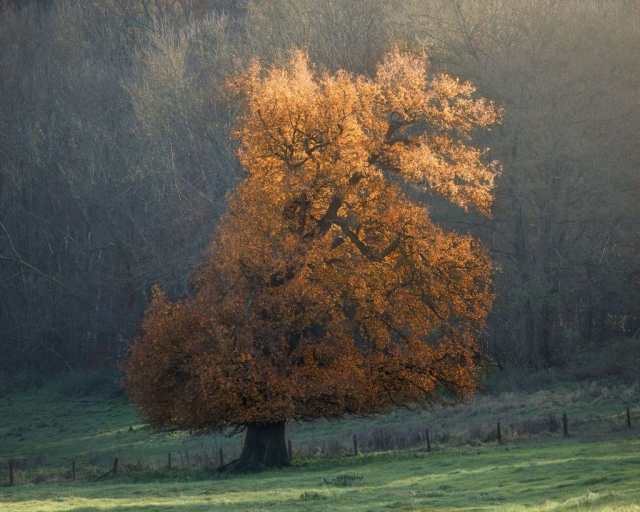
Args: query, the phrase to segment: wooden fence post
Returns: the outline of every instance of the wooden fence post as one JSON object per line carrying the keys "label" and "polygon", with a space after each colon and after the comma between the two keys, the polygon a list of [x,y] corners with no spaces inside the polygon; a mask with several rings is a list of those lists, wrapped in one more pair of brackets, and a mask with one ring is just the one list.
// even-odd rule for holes
{"label": "wooden fence post", "polygon": [[502,444],[501,431],[501,426],[499,421],[497,424],[497,437],[499,444]]}
{"label": "wooden fence post", "polygon": [[563,435],[564,437],[568,437],[569,436],[568,429],[568,418],[566,413],[563,413]]}
{"label": "wooden fence post", "polygon": [[114,461],[113,470],[113,476],[114,478],[118,476],[118,457],[116,457]]}
{"label": "wooden fence post", "polygon": [[167,463],[168,461],[168,466],[167,466],[170,471],[172,468],[172,458],[171,453],[168,453],[168,458]]}
{"label": "wooden fence post", "polygon": [[223,450],[221,447],[219,450],[219,465],[222,466],[223,466],[224,461],[223,454]]}
{"label": "wooden fence post", "polygon": [[428,429],[425,429],[425,437],[427,445],[427,452],[429,452],[431,451],[431,447],[429,431]]}
{"label": "wooden fence post", "polygon": [[13,460],[9,460],[9,487],[14,486],[14,464]]}
{"label": "wooden fence post", "polygon": [[354,455],[356,456],[358,455],[358,451],[357,438],[356,434],[353,434],[353,445]]}
{"label": "wooden fence post", "polygon": [[630,410],[630,406],[627,406],[626,412],[627,414],[627,420],[628,428],[631,428],[631,421]]}
{"label": "wooden fence post", "polygon": [[76,465],[75,460],[72,460],[72,481],[75,482],[76,480]]}
{"label": "wooden fence post", "polygon": [[289,460],[290,462],[293,460],[292,443],[290,438],[288,441],[288,454]]}

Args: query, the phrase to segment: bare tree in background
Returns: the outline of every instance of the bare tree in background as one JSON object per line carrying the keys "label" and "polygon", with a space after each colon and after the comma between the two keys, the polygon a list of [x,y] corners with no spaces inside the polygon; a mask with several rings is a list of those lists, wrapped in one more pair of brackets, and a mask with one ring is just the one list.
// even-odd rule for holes
{"label": "bare tree in background", "polygon": [[640,118],[640,38],[638,10],[630,4],[598,2],[591,4],[509,0],[457,1],[414,5],[417,34],[421,37],[435,60],[478,84],[482,93],[495,99],[505,107],[504,123],[493,135],[490,144],[505,170],[498,184],[495,218],[483,228],[501,265],[492,347],[497,353],[514,347],[520,360],[543,367],[564,359],[580,342],[631,333],[638,328],[638,290],[631,277],[640,219],[638,185]]}
{"label": "bare tree in background", "polygon": [[320,67],[371,74],[382,55],[395,46],[428,55],[434,65],[477,84],[480,92],[504,107],[504,122],[483,139],[502,166],[492,220],[482,219],[422,196],[442,225],[472,231],[492,247],[498,265],[495,308],[485,338],[485,348],[497,361],[514,360],[526,365],[545,366],[562,362],[583,344],[640,331],[640,144],[640,10],[636,1],[470,0],[73,0],[5,0],[0,2],[0,333],[0,369],[75,369],[114,363],[141,318],[152,282],[160,282],[172,293],[184,293],[187,273],[213,230],[226,195],[242,175],[229,137],[237,102],[226,87],[226,79],[253,58],[277,64],[291,48],[303,48]]}
{"label": "bare tree in background", "polygon": [[34,6],[17,11],[3,11],[2,72],[1,145],[0,239],[3,346],[7,367],[45,363],[51,356],[66,368],[78,368],[118,356],[121,335],[128,336],[137,323],[151,283],[159,281],[182,288],[187,267],[197,258],[201,244],[208,238],[225,193],[234,181],[235,163],[227,137],[230,112],[224,94],[220,94],[227,72],[225,19],[216,14],[185,29],[171,27],[169,21],[150,30],[130,29],[102,3],[90,4],[68,1],[46,10]]}

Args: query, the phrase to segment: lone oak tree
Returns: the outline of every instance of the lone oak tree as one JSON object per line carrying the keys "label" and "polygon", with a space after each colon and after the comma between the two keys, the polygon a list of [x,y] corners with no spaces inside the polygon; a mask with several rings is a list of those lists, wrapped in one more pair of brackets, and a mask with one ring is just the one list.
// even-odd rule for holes
{"label": "lone oak tree", "polygon": [[491,103],[474,97],[474,87],[445,75],[427,76],[427,60],[395,51],[379,65],[375,78],[315,72],[304,52],[293,53],[287,65],[264,70],[257,62],[231,84],[246,102],[235,133],[242,146],[238,154],[248,176],[228,198],[228,207],[202,264],[192,273],[193,295],[174,302],[157,288],[127,363],[127,391],[150,425],[201,433],[247,428],[242,455],[226,469],[240,471],[289,465],[284,434],[286,421],[378,413],[402,406],[416,407],[470,395],[474,390],[476,339],[491,305],[491,265],[485,250],[470,236],[442,230],[429,219],[428,209],[410,188],[431,190],[461,207],[489,215],[496,164],[485,160],[484,151],[468,146],[472,130],[496,123],[499,113]]}

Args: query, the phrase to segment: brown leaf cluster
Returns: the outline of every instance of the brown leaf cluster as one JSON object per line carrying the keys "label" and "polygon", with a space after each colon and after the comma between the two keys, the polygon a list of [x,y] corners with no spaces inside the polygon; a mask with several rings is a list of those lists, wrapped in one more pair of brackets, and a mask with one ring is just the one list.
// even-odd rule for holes
{"label": "brown leaf cluster", "polygon": [[443,230],[430,220],[427,207],[407,194],[407,183],[432,191],[461,207],[489,215],[496,164],[485,160],[484,153],[470,145],[472,131],[498,122],[498,110],[489,102],[475,97],[473,87],[444,75],[429,76],[426,60],[396,51],[389,54],[372,78],[343,73],[317,73],[303,52],[295,52],[286,66],[264,69],[257,63],[230,84],[244,99],[245,107],[234,134],[241,143],[240,158],[248,176],[229,197],[227,211],[207,252],[205,262],[193,272],[193,296],[174,302],[157,289],[127,364],[127,389],[150,424],[206,432],[240,425],[374,413],[400,406],[426,406],[451,394],[467,398],[474,390],[476,339],[491,305],[491,264],[485,251],[473,237]]}

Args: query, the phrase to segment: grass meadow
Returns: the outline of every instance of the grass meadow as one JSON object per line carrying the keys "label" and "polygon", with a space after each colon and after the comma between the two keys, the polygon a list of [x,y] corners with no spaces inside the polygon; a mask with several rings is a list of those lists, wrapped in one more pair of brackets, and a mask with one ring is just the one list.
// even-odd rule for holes
{"label": "grass meadow", "polygon": [[[525,374],[504,372],[485,381],[485,390],[470,403],[427,411],[400,410],[373,417],[288,425],[287,434],[293,445],[294,464],[291,468],[254,475],[230,476],[216,473],[221,448],[226,462],[238,455],[242,442],[241,434],[231,437],[218,436],[194,437],[183,434],[161,434],[148,431],[110,374],[73,375],[47,382],[26,377],[4,379],[0,394],[0,509],[9,511],[106,510],[116,511],[297,510],[640,510],[640,384],[635,366],[636,347],[626,346],[625,367],[597,356],[597,365],[582,360],[574,372]],[[119,459],[119,477],[95,480],[111,468],[115,457]],[[14,460],[15,487],[8,487],[8,460]],[[568,416],[569,438],[563,438],[562,413]],[[353,455],[352,435],[358,438],[359,455]],[[76,482],[71,481],[71,460],[76,461]],[[632,427],[627,426],[626,407],[631,407]],[[425,433],[428,428],[432,450],[427,453]],[[497,440],[497,421],[501,424],[502,445]],[[171,453],[172,469],[166,468]]]}
{"label": "grass meadow", "polygon": [[116,481],[30,485],[1,489],[0,505],[4,510],[27,511],[45,510],[190,511],[225,510],[233,511],[342,510],[495,510],[638,510],[640,501],[640,438],[627,434],[599,438],[559,440],[529,441],[511,445],[456,448],[431,452],[412,450],[303,461],[288,469],[252,475],[216,479],[215,475],[181,469],[125,474]]}

